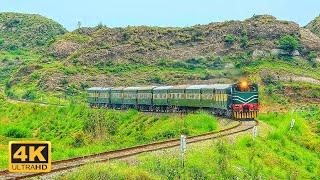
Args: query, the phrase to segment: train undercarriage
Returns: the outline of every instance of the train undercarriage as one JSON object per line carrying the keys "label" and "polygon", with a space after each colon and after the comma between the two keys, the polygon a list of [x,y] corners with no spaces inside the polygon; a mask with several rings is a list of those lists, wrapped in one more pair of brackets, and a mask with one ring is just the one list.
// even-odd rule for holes
{"label": "train undercarriage", "polygon": [[247,120],[250,119],[254,119],[257,117],[258,111],[246,111],[248,112],[241,111],[237,112],[230,110],[220,109],[216,108],[200,107],[193,107],[179,106],[165,105],[161,106],[147,105],[122,104],[104,104],[98,103],[100,104],[91,104],[89,105],[93,108],[104,108],[122,110],[133,109],[137,109],[138,111],[145,112],[169,113],[193,113],[200,110],[206,111],[215,115],[230,118]]}

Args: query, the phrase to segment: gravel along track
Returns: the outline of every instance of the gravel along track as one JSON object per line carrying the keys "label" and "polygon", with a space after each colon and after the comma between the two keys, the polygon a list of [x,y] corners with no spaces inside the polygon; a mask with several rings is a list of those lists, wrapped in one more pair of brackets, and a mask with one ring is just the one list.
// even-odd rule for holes
{"label": "gravel along track", "polygon": [[[168,148],[175,147],[180,145],[180,139],[174,139],[170,140],[137,146],[118,150],[112,151],[81,157],[64,160],[52,162],[52,171],[48,173],[11,173],[7,171],[0,171],[0,179],[21,179],[34,177],[48,174],[66,170],[81,166],[90,163],[103,162],[115,159],[119,159],[135,155],[146,152],[154,151]],[[207,133],[200,135],[195,136],[191,136],[187,138],[187,143],[193,143],[210,139],[215,139],[247,131],[251,129],[255,126],[258,125],[258,121],[254,120],[252,121],[240,121],[234,126],[229,128],[214,132]]]}

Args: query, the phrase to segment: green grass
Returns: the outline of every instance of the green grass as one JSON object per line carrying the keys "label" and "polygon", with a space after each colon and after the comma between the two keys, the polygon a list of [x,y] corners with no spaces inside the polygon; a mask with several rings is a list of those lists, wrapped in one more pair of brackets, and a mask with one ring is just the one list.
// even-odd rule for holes
{"label": "green grass", "polygon": [[[99,165],[90,165],[83,167],[78,170],[57,179],[87,179],[93,177],[96,179],[107,177],[121,177],[123,179],[132,178],[127,172],[127,168],[130,172],[132,169],[141,176],[143,175],[147,179],[318,179],[320,175],[320,138],[314,131],[311,125],[313,121],[319,121],[315,116],[319,116],[319,113],[315,114],[308,110],[302,110],[296,113],[283,113],[261,114],[258,118],[269,126],[267,127],[272,130],[264,136],[261,135],[254,141],[251,136],[247,135],[240,137],[233,141],[225,140],[216,141],[189,146],[186,155],[185,168],[181,167],[178,149],[168,150],[164,152],[158,152],[142,154],[130,161],[123,162],[115,161]],[[292,117],[296,119],[296,124],[292,130],[289,129]],[[310,119],[310,113],[315,115]],[[263,131],[262,127],[258,127],[260,131]]]}
{"label": "green grass", "polygon": [[14,140],[48,140],[52,142],[53,150],[53,160],[63,159],[116,149],[179,137],[181,134],[192,135],[196,135],[211,131],[218,130],[217,119],[204,112],[184,116],[176,115],[152,115],[140,113],[135,110],[123,111],[100,109],[93,109],[89,108],[85,105],[72,105],[65,107],[43,106],[28,104],[13,104],[0,102],[0,150],[1,154],[0,161],[0,168],[5,168],[7,164],[7,146],[9,141]]}

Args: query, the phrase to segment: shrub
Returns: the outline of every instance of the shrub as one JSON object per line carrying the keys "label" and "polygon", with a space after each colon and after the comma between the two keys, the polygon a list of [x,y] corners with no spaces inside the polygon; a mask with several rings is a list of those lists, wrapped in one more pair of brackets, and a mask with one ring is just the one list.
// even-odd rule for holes
{"label": "shrub", "polygon": [[80,86],[82,90],[86,90],[84,89],[89,88],[89,85],[85,82],[81,82]]}
{"label": "shrub", "polygon": [[30,100],[34,100],[36,97],[36,96],[35,92],[29,90],[21,97],[24,99]]}
{"label": "shrub", "polygon": [[290,53],[298,49],[299,47],[299,42],[296,37],[290,35],[286,35],[281,38],[280,39],[278,42],[278,48],[279,48],[286,51],[290,52]]}
{"label": "shrub", "polygon": [[5,100],[5,95],[4,94],[0,92],[0,102]]}
{"label": "shrub", "polygon": [[61,79],[60,82],[60,84],[64,86],[68,84],[68,81],[65,79]]}
{"label": "shrub", "polygon": [[240,39],[240,46],[243,48],[247,48],[249,43],[248,37],[246,36],[242,36]]}
{"label": "shrub", "polygon": [[268,95],[272,95],[274,93],[274,89],[273,86],[269,85],[268,85],[265,90],[265,93]]}
{"label": "shrub", "polygon": [[229,34],[225,36],[225,41],[226,43],[231,45],[232,44],[235,42],[236,38],[233,34]]}
{"label": "shrub", "polygon": [[19,48],[15,45],[13,44],[9,44],[11,45],[8,45],[7,49],[10,51],[14,51],[18,49]]}
{"label": "shrub", "polygon": [[16,95],[11,91],[7,91],[5,92],[7,96],[7,97],[15,99],[13,98],[16,98]]}
{"label": "shrub", "polygon": [[33,73],[32,75],[31,73],[31,78],[32,80],[36,80],[40,78],[40,74],[38,73]]}
{"label": "shrub", "polygon": [[20,23],[20,19],[16,19],[15,18],[11,19],[5,23],[5,25],[7,28],[11,28],[16,26]]}
{"label": "shrub", "polygon": [[83,147],[81,146],[85,145],[85,134],[82,132],[78,132],[73,135],[71,145],[74,147]]}
{"label": "shrub", "polygon": [[123,33],[122,37],[122,41],[128,41],[130,38],[130,34],[126,32],[124,33]]}
{"label": "shrub", "polygon": [[18,138],[24,138],[28,137],[27,132],[25,129],[16,127],[10,127],[10,129],[9,127],[5,133],[6,138],[7,137]]}
{"label": "shrub", "polygon": [[161,77],[157,76],[153,76],[155,77],[151,77],[149,81],[149,82],[158,84],[162,84],[164,81]]}
{"label": "shrub", "polygon": [[240,55],[235,57],[235,61],[236,61],[235,65],[238,69],[239,68],[251,65],[254,63],[260,63],[257,61],[253,61],[249,54],[245,53],[244,53]]}
{"label": "shrub", "polygon": [[68,87],[67,86],[66,93],[67,95],[72,96],[77,94],[78,93],[78,89],[77,89],[76,85],[73,84],[71,85]]}
{"label": "shrub", "polygon": [[0,38],[0,45],[1,47],[4,43],[4,40]]}
{"label": "shrub", "polygon": [[193,42],[202,41],[204,39],[203,36],[203,35],[202,31],[197,30],[194,32],[192,32],[191,41]]}
{"label": "shrub", "polygon": [[271,75],[265,75],[267,76],[263,76],[261,80],[262,80],[262,81],[265,85],[269,85],[274,84],[272,85],[276,84],[276,82],[273,76]]}
{"label": "shrub", "polygon": [[213,62],[208,65],[210,67],[208,68],[217,69],[222,69],[223,67],[223,62],[221,58],[219,57],[218,57],[214,59]]}
{"label": "shrub", "polygon": [[317,53],[313,51],[312,51],[308,53],[308,60],[312,61],[313,60],[317,58]]}

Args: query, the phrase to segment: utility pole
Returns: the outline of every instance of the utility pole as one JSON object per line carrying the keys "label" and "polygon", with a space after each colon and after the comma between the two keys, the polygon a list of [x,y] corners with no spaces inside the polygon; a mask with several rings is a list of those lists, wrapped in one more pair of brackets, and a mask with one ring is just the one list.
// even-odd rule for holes
{"label": "utility pole", "polygon": [[290,124],[290,130],[292,130],[295,124],[295,119],[292,119],[292,120]]}
{"label": "utility pole", "polygon": [[254,126],[252,132],[253,140],[255,140],[258,135],[258,127],[256,126]]}
{"label": "utility pole", "polygon": [[81,27],[81,22],[79,21],[78,20],[77,25],[78,29],[82,28]]}
{"label": "utility pole", "polygon": [[180,146],[181,160],[181,164],[184,169],[184,160],[185,162],[184,157],[186,150],[186,142],[187,144],[186,139],[186,135],[181,135],[180,142]]}

